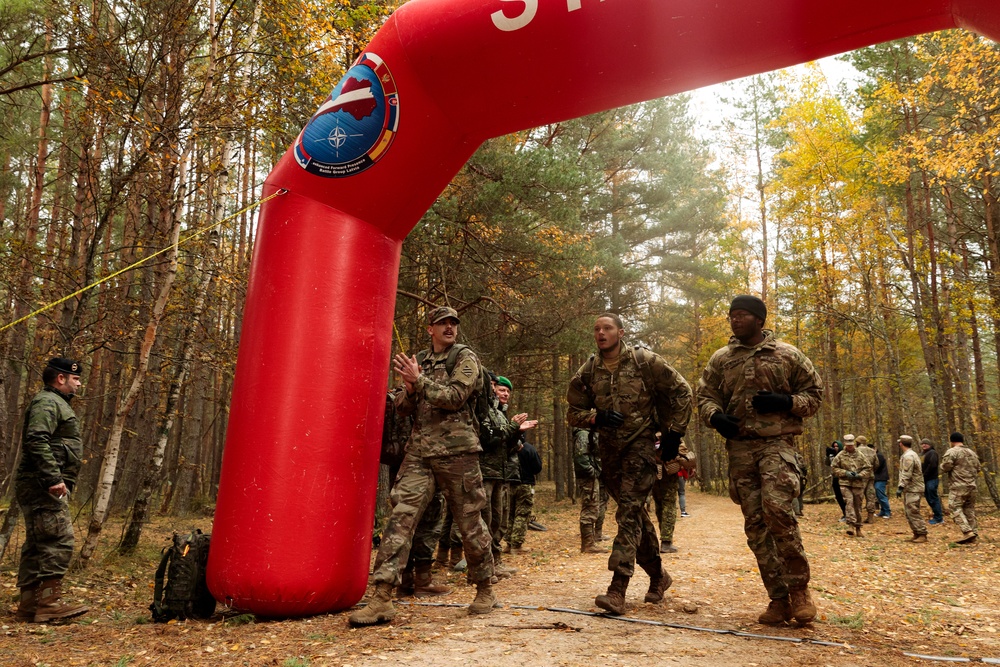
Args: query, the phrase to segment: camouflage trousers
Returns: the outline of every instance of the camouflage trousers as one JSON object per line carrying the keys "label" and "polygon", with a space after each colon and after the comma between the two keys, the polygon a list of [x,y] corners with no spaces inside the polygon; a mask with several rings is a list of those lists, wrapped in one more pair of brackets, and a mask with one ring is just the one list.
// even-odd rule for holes
{"label": "camouflage trousers", "polygon": [[43,580],[63,577],[68,569],[74,549],[74,533],[67,500],[54,498],[34,480],[18,481],[15,486],[15,494],[23,516],[25,528],[25,539],[21,552],[17,582],[19,589],[32,586]]}
{"label": "camouflage trousers", "polygon": [[646,510],[646,503],[656,477],[656,459],[652,441],[641,437],[628,444],[602,441],[601,450],[602,471],[600,481],[617,504],[616,519],[619,527],[608,563],[608,570],[629,577],[633,576],[636,562],[650,576],[659,576],[662,570],[656,530]]}
{"label": "camouflage trousers", "polygon": [[399,585],[401,572],[408,560],[414,535],[421,518],[437,491],[441,490],[461,535],[468,566],[467,575],[468,581],[474,584],[491,578],[493,574],[493,561],[488,530],[481,516],[487,502],[477,453],[454,455],[422,458],[406,454],[391,494],[393,509],[385,530],[376,559],[372,578],[373,582]]}
{"label": "camouflage trousers", "polygon": [[525,540],[527,531],[527,525],[531,519],[534,506],[534,486],[530,484],[517,484],[512,487],[510,520],[511,524],[509,535],[507,540],[510,545],[518,547],[522,546]]}
{"label": "camouflage trousers", "polygon": [[856,527],[861,525],[862,521],[862,513],[866,487],[861,485],[855,486],[849,484],[841,479],[841,488],[845,503],[845,515],[847,524]]}
{"label": "camouflage trousers", "polygon": [[730,496],[741,508],[745,522],[744,528],[748,545],[755,556],[763,583],[771,599],[782,599],[791,591],[805,589],[810,579],[810,570],[791,501],[800,494],[800,479],[791,437],[758,440],[728,441]]}
{"label": "camouflage trousers", "polygon": [[948,502],[949,506],[949,511],[953,520],[963,533],[978,532],[978,525],[975,511],[976,487],[972,486],[952,485],[949,490]]}
{"label": "camouflage trousers", "polygon": [[601,491],[603,487],[598,478],[582,478],[577,480],[577,488],[580,494],[581,508],[579,522],[585,525],[596,525],[600,516],[601,502]]}
{"label": "camouflage trousers", "polygon": [[431,564],[434,560],[434,550],[441,537],[444,525],[446,503],[442,492],[439,488],[429,503],[420,519],[412,539],[412,544],[408,560],[407,569],[411,569],[417,566]]}
{"label": "camouflage trousers", "polygon": [[504,480],[484,480],[483,485],[487,500],[487,503],[482,512],[483,521],[488,526],[489,530],[492,551],[494,560],[498,560],[498,556],[502,551],[502,542],[509,532],[510,506],[510,483]]}
{"label": "camouflage trousers", "polygon": [[654,509],[660,533],[660,537],[662,541],[672,542],[678,514],[678,475],[664,475],[653,484],[652,495],[654,503]]}
{"label": "camouflage trousers", "polygon": [[876,499],[876,495],[874,483],[874,479],[868,479],[864,488],[865,507],[865,511],[870,514],[876,514],[879,510]]}
{"label": "camouflage trousers", "polygon": [[923,494],[919,492],[904,492],[903,496],[905,516],[914,535],[927,535],[927,526],[922,516],[920,508],[920,504]]}

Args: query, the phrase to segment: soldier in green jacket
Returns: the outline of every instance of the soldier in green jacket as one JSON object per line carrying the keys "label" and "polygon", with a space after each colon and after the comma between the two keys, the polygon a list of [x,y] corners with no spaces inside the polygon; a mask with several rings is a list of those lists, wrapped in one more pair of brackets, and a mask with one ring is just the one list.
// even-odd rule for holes
{"label": "soldier in green jacket", "polygon": [[15,478],[15,493],[24,518],[26,534],[21,553],[18,575],[20,595],[17,617],[20,621],[42,623],[67,619],[86,613],[89,607],[64,603],[61,599],[61,582],[68,568],[74,548],[74,535],[68,503],[69,494],[74,489],[82,460],[82,444],[79,424],[70,402],[81,386],[80,375],[83,369],[79,362],[59,357],[50,359],[42,375],[45,387],[33,397],[26,411],[22,434],[22,454]]}
{"label": "soldier in green jacket", "polygon": [[817,413],[822,399],[822,381],[809,359],[794,346],[777,340],[772,331],[763,329],[767,314],[766,304],[757,297],[742,294],[732,300],[728,317],[733,334],[728,345],[716,351],[707,364],[698,386],[698,403],[701,419],[725,437],[729,462],[730,498],[742,507],[748,545],[754,553],[770,602],[758,619],[761,624],[780,624],[793,618],[800,624],[811,622],[817,613],[808,590],[810,572],[792,502],[802,492],[800,471],[793,436],[803,433],[803,419]]}
{"label": "soldier in green jacket", "polygon": [[[691,414],[692,392],[686,380],[660,356],[640,346],[630,347],[623,342],[624,330],[620,316],[605,312],[595,320],[594,335],[599,353],[591,357],[572,378],[567,394],[569,423],[572,427],[597,430],[602,468],[600,480],[618,505],[616,515],[618,530],[608,562],[613,578],[606,594],[596,596],[595,605],[616,614],[624,614],[626,591],[636,563],[650,576],[650,584],[644,600],[651,603],[660,603],[673,580],[662,564],[656,530],[644,508],[656,477],[657,460],[671,461],[676,457]],[[654,445],[656,431],[663,433],[659,458]]]}

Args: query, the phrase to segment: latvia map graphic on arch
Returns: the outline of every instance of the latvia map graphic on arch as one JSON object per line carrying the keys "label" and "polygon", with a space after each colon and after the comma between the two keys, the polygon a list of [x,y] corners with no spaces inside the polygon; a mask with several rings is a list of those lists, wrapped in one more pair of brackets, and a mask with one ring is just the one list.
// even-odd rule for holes
{"label": "latvia map graphic on arch", "polygon": [[299,135],[294,147],[296,162],[309,173],[325,177],[345,177],[360,173],[375,163],[388,149],[395,135],[398,123],[398,98],[394,81],[383,61],[374,54],[365,53],[346,74]]}

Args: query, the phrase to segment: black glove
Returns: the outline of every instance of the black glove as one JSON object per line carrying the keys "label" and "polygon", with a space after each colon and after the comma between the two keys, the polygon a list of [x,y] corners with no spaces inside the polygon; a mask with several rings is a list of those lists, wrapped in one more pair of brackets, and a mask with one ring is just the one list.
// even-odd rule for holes
{"label": "black glove", "polygon": [[679,453],[679,448],[683,434],[676,432],[668,431],[661,436],[660,455],[661,461],[666,462],[671,461],[677,457]]}
{"label": "black glove", "polygon": [[759,414],[767,414],[792,410],[793,403],[791,395],[760,390],[757,394],[752,397],[751,401],[754,408]]}
{"label": "black glove", "polygon": [[902,497],[903,493],[903,486],[899,486],[897,489],[896,496],[898,498]]}
{"label": "black glove", "polygon": [[597,410],[594,425],[599,428],[617,429],[621,427],[624,423],[625,418],[623,414],[614,410]]}
{"label": "black glove", "polygon": [[847,471],[847,476],[852,479],[854,479],[858,477],[858,473],[855,471]]}
{"label": "black glove", "polygon": [[740,431],[740,420],[736,417],[719,411],[712,414],[710,421],[711,426],[717,430],[721,435],[727,439],[731,439],[737,437]]}

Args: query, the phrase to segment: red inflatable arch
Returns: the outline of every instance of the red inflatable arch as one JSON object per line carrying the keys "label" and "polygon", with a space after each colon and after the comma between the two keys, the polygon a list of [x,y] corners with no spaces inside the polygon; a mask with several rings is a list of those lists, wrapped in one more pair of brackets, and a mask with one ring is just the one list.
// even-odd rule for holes
{"label": "red inflatable arch", "polygon": [[298,616],[348,608],[362,598],[366,585],[397,276],[402,240],[474,151],[486,138],[790,65],[884,41],[945,28],[963,27],[1000,39],[1000,2],[993,0],[411,0],[389,19],[266,180],[264,195],[288,191],[264,204],[252,264],[208,570],[209,586],[219,600],[265,616]]}

